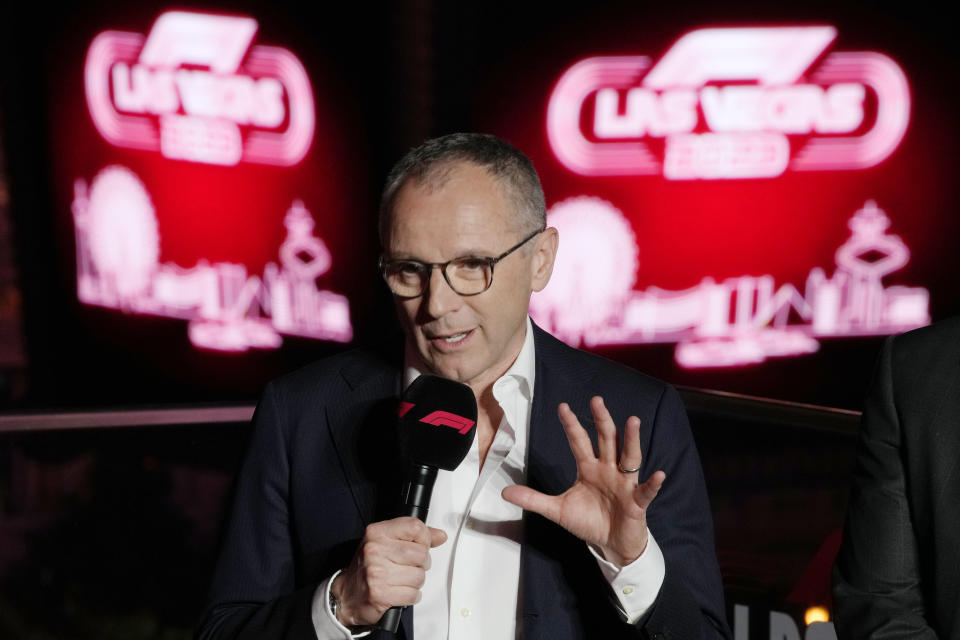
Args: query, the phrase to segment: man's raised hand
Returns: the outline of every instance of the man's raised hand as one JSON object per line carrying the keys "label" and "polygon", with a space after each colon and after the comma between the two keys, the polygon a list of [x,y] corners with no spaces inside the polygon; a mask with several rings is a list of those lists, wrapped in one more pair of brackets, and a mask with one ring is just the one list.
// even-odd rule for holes
{"label": "man's raised hand", "polygon": [[502,496],[505,500],[546,517],[579,538],[598,547],[607,560],[621,567],[631,563],[644,552],[647,544],[646,510],[656,496],[666,477],[664,471],[656,471],[646,482],[638,485],[638,471],[623,472],[639,468],[642,458],[639,439],[640,419],[632,415],[627,421],[624,432],[624,443],[619,458],[616,427],[600,396],[594,396],[590,403],[598,435],[598,453],[594,452],[590,438],[566,402],[559,405],[558,413],[577,464],[578,478],[572,487],[559,496],[550,496],[524,486],[514,485],[503,489]]}

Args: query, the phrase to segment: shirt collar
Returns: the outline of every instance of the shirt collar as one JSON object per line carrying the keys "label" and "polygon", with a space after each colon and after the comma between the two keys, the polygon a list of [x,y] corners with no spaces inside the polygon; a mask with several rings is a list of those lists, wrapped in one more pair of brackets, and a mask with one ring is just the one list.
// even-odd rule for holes
{"label": "shirt collar", "polygon": [[[526,321],[524,342],[518,355],[514,362],[504,375],[494,382],[494,388],[502,381],[509,377],[515,378],[521,390],[528,401],[532,399],[535,379],[535,351],[532,322],[528,315]],[[407,388],[412,382],[424,372],[418,365],[418,360],[408,346],[405,350],[404,361],[403,390]]]}

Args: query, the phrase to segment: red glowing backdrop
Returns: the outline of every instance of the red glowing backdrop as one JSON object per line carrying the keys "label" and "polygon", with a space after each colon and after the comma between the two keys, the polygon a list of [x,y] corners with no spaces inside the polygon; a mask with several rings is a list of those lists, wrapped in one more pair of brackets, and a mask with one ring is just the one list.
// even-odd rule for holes
{"label": "red glowing backdrop", "polygon": [[[249,398],[272,376],[346,346],[345,308],[355,341],[361,324],[389,325],[385,295],[376,278],[375,200],[384,172],[406,147],[426,135],[473,129],[502,134],[531,156],[541,174],[552,218],[566,225],[557,280],[535,306],[537,320],[571,341],[677,383],[857,408],[883,335],[960,312],[956,288],[959,191],[952,178],[958,74],[949,24],[914,6],[808,5],[784,8],[748,2],[661,4],[611,1],[602,3],[437,4],[426,14],[408,6],[377,12],[349,6],[299,8],[210,1],[177,8],[106,2],[69,14],[19,16],[7,49],[31,54],[6,64],[8,136],[14,214],[23,244],[34,249],[22,256],[28,347],[38,403]],[[106,243],[86,228],[109,228],[111,205],[98,181],[108,174],[141,202],[139,221]],[[310,120],[313,130],[306,144],[278,139]],[[558,90],[591,64],[578,93]],[[550,133],[551,104],[568,139]],[[306,321],[327,311],[332,331]],[[285,151],[263,154],[263,134]],[[871,137],[842,150],[836,140]],[[591,277],[579,285],[561,272]],[[749,55],[733,55],[744,41]]]}
{"label": "red glowing backdrop", "polygon": [[[337,22],[354,20],[350,12],[302,12],[215,3],[180,9],[102,5],[68,18],[32,15],[24,24],[23,40],[41,43],[41,53],[16,75],[33,110],[25,119],[38,133],[21,150],[40,159],[43,195],[30,195],[40,206],[24,217],[38,241],[37,254],[23,258],[37,277],[27,285],[29,313],[36,322],[33,359],[39,401],[72,404],[254,397],[265,381],[306,361],[349,346],[375,303],[375,166],[369,135],[383,139],[392,97],[366,81],[372,60],[383,59],[374,43],[364,53],[349,53]],[[375,22],[362,38],[383,40]]]}
{"label": "red glowing backdrop", "polygon": [[761,20],[734,6],[723,19],[705,22],[618,8],[587,17],[570,8],[554,29],[533,38],[479,63],[486,80],[477,91],[476,120],[528,152],[539,169],[552,221],[562,223],[557,276],[534,306],[534,318],[567,340],[684,384],[856,408],[882,335],[901,332],[957,312],[959,303],[950,275],[960,270],[953,243],[959,230],[953,208],[959,196],[949,173],[957,129],[945,103],[958,76],[954,67],[934,64],[914,34],[891,35],[880,28],[891,16],[833,19],[827,10],[817,18]]}

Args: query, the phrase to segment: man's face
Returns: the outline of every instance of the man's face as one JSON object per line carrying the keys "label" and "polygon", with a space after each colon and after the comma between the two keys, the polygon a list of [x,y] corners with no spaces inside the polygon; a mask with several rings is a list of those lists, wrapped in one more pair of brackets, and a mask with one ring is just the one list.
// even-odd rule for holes
{"label": "man's face", "polygon": [[[544,287],[549,278],[556,246],[556,231],[551,229],[496,264],[491,288],[475,296],[461,296],[450,288],[439,269],[431,271],[429,285],[421,297],[409,299],[396,298],[398,313],[410,346],[431,372],[469,384],[478,395],[510,367],[522,347],[530,294]],[[401,187],[395,198],[388,228],[386,254],[389,259],[411,259],[438,264],[463,256],[496,257],[521,240],[531,230],[522,228],[500,183],[483,168],[470,163],[461,163],[453,168],[440,185],[422,184],[412,180]]]}

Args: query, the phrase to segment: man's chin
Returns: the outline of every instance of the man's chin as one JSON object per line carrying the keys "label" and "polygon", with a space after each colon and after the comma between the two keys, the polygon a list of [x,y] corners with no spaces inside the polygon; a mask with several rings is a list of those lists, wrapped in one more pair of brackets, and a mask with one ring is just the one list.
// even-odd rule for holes
{"label": "man's chin", "polygon": [[460,382],[467,383],[475,376],[477,367],[473,365],[462,355],[440,354],[428,350],[426,357],[420,353],[421,361],[427,372],[446,378]]}
{"label": "man's chin", "polygon": [[446,362],[442,359],[432,361],[427,363],[427,367],[431,373],[453,380],[466,383],[471,379],[470,370],[461,363],[454,363]]}

